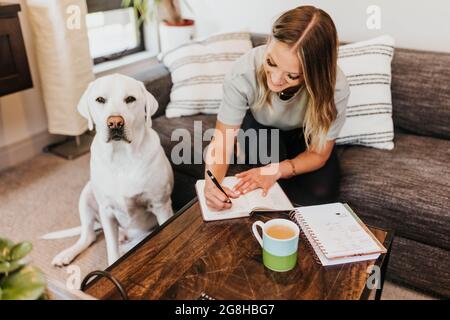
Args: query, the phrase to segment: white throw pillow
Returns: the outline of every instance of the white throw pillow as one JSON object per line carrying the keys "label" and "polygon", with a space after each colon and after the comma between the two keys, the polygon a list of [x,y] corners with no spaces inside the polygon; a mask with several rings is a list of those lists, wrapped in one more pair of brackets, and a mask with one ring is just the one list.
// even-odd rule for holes
{"label": "white throw pillow", "polygon": [[350,87],[350,95],[346,115],[346,121],[336,141],[337,144],[355,144],[382,149],[392,150],[394,146],[393,140],[394,136],[394,129],[392,117],[391,82],[391,63],[394,51],[394,39],[386,35],[369,40],[340,46],[338,64],[346,76]]}
{"label": "white throw pillow", "polygon": [[217,114],[223,96],[222,91],[222,86],[225,75],[237,59],[252,48],[252,44],[249,32],[234,32],[215,35],[209,37],[203,40],[189,42],[163,54],[160,59],[164,64],[170,70],[173,84],[170,95],[170,101],[166,109],[166,116],[169,118],[193,115],[201,113],[208,114]]}

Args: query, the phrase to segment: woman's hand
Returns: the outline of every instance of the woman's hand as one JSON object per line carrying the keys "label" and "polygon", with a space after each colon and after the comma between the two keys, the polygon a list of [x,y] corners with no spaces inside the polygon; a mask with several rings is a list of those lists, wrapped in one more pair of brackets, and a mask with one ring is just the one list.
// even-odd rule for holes
{"label": "woman's hand", "polygon": [[[218,211],[231,208],[232,204],[227,202],[227,198],[212,182],[207,180],[204,191],[207,206],[212,210]],[[222,185],[222,187],[227,194],[229,198],[233,199],[239,197],[239,193],[236,192]]]}
{"label": "woman's hand", "polygon": [[281,176],[280,167],[278,163],[275,164],[270,164],[266,166],[258,168],[251,169],[234,175],[241,180],[234,186],[233,191],[243,194],[259,188],[263,188],[263,196],[265,196],[272,185],[274,185]]}

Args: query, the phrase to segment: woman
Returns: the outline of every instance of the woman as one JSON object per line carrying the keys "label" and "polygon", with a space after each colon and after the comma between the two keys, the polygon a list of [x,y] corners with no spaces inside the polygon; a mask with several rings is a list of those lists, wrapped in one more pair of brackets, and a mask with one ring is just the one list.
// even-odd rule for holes
{"label": "woman", "polygon": [[[273,184],[278,181],[293,203],[303,205],[317,204],[335,201],[337,196],[339,183],[339,166],[335,148],[335,141],[345,121],[345,113],[349,94],[349,90],[346,78],[337,65],[338,40],[335,26],[328,13],[312,6],[300,6],[281,15],[275,22],[266,45],[254,48],[238,60],[224,79],[224,95],[218,115],[214,137],[211,143],[206,167],[221,181],[226,174],[234,149],[235,139],[240,129],[280,129],[278,141],[267,141],[268,145],[277,143],[279,147],[278,161],[263,165],[259,158],[255,168],[236,174],[240,180],[233,190],[223,187],[230,198],[235,198],[242,194],[261,187],[264,195]],[[231,205],[225,196],[206,175],[205,194],[207,205],[214,210],[228,209]],[[247,159],[257,151],[246,148]]]}

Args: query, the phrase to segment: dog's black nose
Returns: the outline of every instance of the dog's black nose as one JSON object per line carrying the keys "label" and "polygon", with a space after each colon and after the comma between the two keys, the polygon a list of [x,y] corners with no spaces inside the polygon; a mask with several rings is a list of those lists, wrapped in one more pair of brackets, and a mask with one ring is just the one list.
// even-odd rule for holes
{"label": "dog's black nose", "polygon": [[110,116],[109,118],[108,116],[107,122],[108,128],[113,129],[120,129],[124,127],[124,121],[123,117],[119,116]]}

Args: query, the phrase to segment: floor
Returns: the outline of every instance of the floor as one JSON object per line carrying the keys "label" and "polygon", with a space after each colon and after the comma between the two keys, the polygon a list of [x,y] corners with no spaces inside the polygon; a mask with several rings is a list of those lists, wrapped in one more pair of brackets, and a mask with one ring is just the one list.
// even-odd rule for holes
{"label": "floor", "polygon": [[[31,256],[31,264],[37,266],[50,278],[61,282],[71,287],[77,287],[84,276],[94,269],[105,269],[107,265],[106,260],[106,251],[103,236],[100,234],[95,244],[77,258],[74,264],[66,268],[60,269],[52,267],[50,263],[53,256],[66,247],[71,245],[77,238],[72,238],[53,240],[44,240],[39,237],[49,232],[79,226],[79,221],[77,207],[80,193],[89,176],[89,154],[70,161],[48,154],[41,154],[34,158],[13,168],[0,172],[0,237],[5,237],[17,242],[25,240],[31,241],[34,247]],[[382,298],[387,300],[396,299],[418,299],[422,300],[434,298],[390,282],[386,282]]]}

